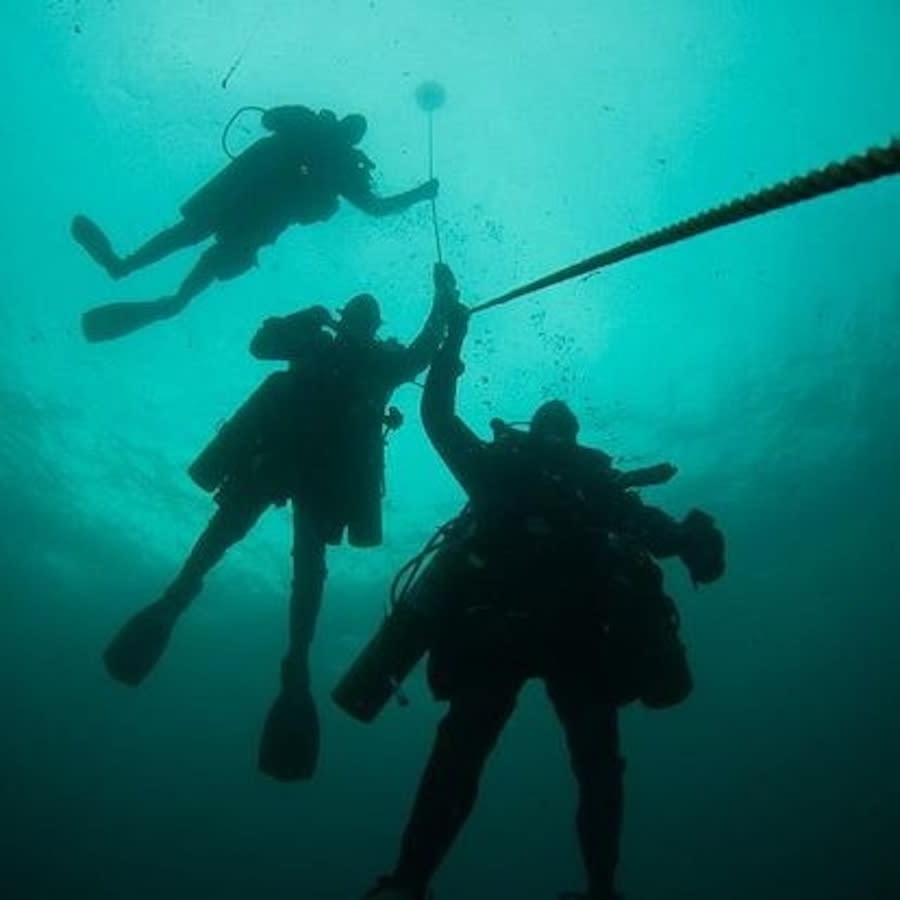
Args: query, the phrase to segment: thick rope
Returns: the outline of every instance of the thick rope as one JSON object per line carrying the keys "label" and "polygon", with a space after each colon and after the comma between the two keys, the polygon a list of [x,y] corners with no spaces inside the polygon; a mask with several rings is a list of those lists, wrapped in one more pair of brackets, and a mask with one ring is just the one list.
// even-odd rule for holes
{"label": "thick rope", "polygon": [[836,191],[878,179],[885,176],[900,173],[900,139],[894,139],[885,147],[877,147],[839,163],[835,163],[709,210],[633,240],[554,272],[473,307],[471,312],[479,312],[640,254],[722,227]]}

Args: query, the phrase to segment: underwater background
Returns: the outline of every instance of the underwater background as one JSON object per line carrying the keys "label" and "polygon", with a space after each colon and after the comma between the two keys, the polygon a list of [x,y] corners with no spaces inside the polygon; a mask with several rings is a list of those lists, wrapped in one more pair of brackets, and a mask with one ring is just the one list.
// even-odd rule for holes
{"label": "underwater background", "polygon": [[[226,161],[218,138],[238,106],[298,103],[366,114],[380,192],[399,192],[427,177],[427,118],[413,97],[422,80],[439,79],[448,98],[433,120],[443,251],[471,303],[681,217],[885,141],[900,131],[900,5],[896,1],[712,0],[370,0],[17,0],[4,10],[0,346],[0,804],[0,892],[10,900],[195,898],[352,899],[389,866],[439,716],[417,672],[409,683],[410,707],[391,706],[371,727],[354,723],[327,700],[331,687],[380,619],[392,574],[462,502],[417,422],[418,387],[406,386],[393,398],[408,420],[389,445],[385,547],[371,551],[334,548],[312,666],[323,719],[323,757],[314,782],[284,787],[256,773],[256,740],[277,684],[289,580],[290,516],[277,509],[214,572],[152,679],[135,691],[109,681],[100,662],[102,648],[124,619],[163,589],[213,508],[183,470],[221,422],[274,366],[251,359],[246,345],[263,317],[369,290],[382,301],[386,333],[409,340],[429,306],[434,245],[427,204],[381,222],[348,208],[325,224],[292,230],[261,254],[259,269],[205,293],[182,316],[108,345],[84,342],[78,316],[95,303],[169,293],[194,259],[190,251],[114,284],[70,240],[68,222],[77,211],[96,216],[123,250],[175,220],[178,205]],[[472,321],[460,398],[461,414],[486,437],[491,416],[522,420],[545,398],[564,397],[582,417],[582,438],[629,466],[674,461],[679,477],[644,496],[679,516],[697,504],[714,512],[729,541],[727,578],[697,593],[676,563],[665,570],[680,609],[698,686],[687,703],[665,713],[630,707],[622,713],[627,799],[620,883],[629,900],[889,900],[900,896],[900,527],[900,178],[893,177],[698,238],[483,314]],[[544,900],[583,883],[571,822],[575,796],[560,732],[539,686],[530,685],[488,768],[475,814],[435,883],[440,900]],[[245,147],[260,134],[249,114],[231,131],[232,146]]]}

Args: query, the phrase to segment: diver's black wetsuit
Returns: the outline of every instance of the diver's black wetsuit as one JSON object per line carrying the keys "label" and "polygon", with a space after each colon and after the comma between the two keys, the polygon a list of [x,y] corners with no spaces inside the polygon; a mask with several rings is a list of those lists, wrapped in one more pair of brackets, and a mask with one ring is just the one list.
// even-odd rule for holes
{"label": "diver's black wetsuit", "polygon": [[230,546],[244,537],[269,505],[291,500],[294,520],[294,574],[290,655],[304,655],[313,635],[325,574],[325,544],[339,544],[346,527],[351,545],[376,547],[382,540],[381,501],[384,460],[383,432],[387,402],[395,389],[426,369],[441,338],[441,321],[434,309],[417,337],[406,348],[395,341],[376,341],[364,346],[325,334],[306,310],[286,317],[268,319],[253,339],[250,350],[256,358],[290,362],[289,371],[270,376],[270,405],[258,449],[248,463],[227,478],[217,494],[219,507],[179,575],[175,591],[186,603],[199,592],[201,578],[219,561]]}
{"label": "diver's black wetsuit", "polygon": [[[372,188],[373,162],[353,144],[363,136],[365,120],[355,115],[339,122],[329,109],[316,113],[303,106],[281,106],[265,111],[261,124],[272,133],[256,141],[202,186],[180,208],[181,220],[150,238],[132,254],[119,257],[102,228],[82,214],[72,219],[72,237],[114,278],[119,279],[212,237],[214,243],[205,249],[174,294],[154,300],[108,304],[87,311],[82,324],[88,340],[109,340],[180,313],[193,299],[217,280],[231,280],[255,267],[259,249],[276,241],[291,225],[307,225],[327,220],[338,211],[341,197],[368,214],[379,217],[398,213],[418,202],[436,196],[437,182],[433,179],[401,193],[382,198]],[[354,133],[343,126],[351,119],[359,119],[360,127]]]}
{"label": "diver's black wetsuit", "polygon": [[235,543],[243,539],[269,505],[292,502],[294,538],[289,645],[282,667],[282,691],[268,719],[259,762],[265,772],[286,781],[311,776],[318,750],[318,725],[309,689],[308,653],[320,607],[326,571],[325,545],[339,543],[346,527],[350,544],[373,547],[382,541],[381,499],[383,483],[385,407],[392,392],[427,367],[439,343],[444,325],[437,292],[432,310],[419,335],[406,347],[394,341],[357,340],[339,331],[336,338],[322,330],[324,309],[318,308],[266,321],[251,342],[251,351],[257,358],[289,361],[289,370],[270,375],[190,468],[193,478],[208,490],[215,490],[218,508],[163,596],[129,620],[106,650],[105,659],[111,675],[121,681],[136,685],[148,674],[162,653],[176,619],[199,593],[206,575]]}
{"label": "diver's black wetsuit", "polygon": [[287,106],[268,110],[262,121],[274,133],[258,140],[193,194],[180,208],[182,222],[159,238],[124,261],[124,275],[158,260],[160,255],[213,236],[217,243],[208,253],[215,258],[209,274],[221,278],[232,278],[256,265],[257,250],[274,242],[290,225],[306,225],[327,220],[338,211],[340,197],[367,211],[378,204],[393,203],[392,212],[403,208],[417,196],[413,191],[395,198],[378,198],[372,191],[371,174],[375,166],[365,153],[341,138],[336,127],[304,108]]}
{"label": "diver's black wetsuit", "polygon": [[625,490],[605,454],[579,445],[540,448],[530,437],[512,432],[489,444],[479,439],[454,412],[462,333],[454,331],[437,355],[428,376],[422,403],[423,422],[431,441],[469,497],[473,531],[467,541],[468,559],[475,559],[477,572],[468,583],[462,574],[461,598],[432,647],[428,677],[435,696],[449,700],[449,710],[440,725],[404,836],[395,874],[382,882],[423,898],[431,879],[472,809],[482,768],[511,713],[525,680],[541,677],[565,733],[579,792],[577,828],[592,900],[612,899],[623,806],[623,764],[619,754],[616,693],[605,677],[602,622],[610,614],[605,600],[624,588],[613,579],[642,580],[665,601],[656,566],[646,579],[637,571],[648,562],[646,553],[616,550],[609,535],[625,532],[658,557],[678,554],[683,548],[681,525],[660,510],[644,505],[633,492]]}

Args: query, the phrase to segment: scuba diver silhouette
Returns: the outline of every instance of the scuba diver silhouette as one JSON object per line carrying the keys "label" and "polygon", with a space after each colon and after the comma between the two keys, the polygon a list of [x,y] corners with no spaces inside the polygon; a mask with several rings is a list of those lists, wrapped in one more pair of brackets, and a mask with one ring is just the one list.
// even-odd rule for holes
{"label": "scuba diver silhouette", "polygon": [[686,699],[693,685],[673,602],[664,594],[662,574],[652,557],[679,556],[696,584],[714,581],[725,573],[724,538],[709,515],[695,508],[680,523],[656,507],[645,505],[631,488],[669,480],[676,469],[667,463],[630,473],[617,472],[606,453],[577,443],[579,422],[567,404],[555,399],[538,407],[524,433],[495,419],[493,442],[480,440],[456,414],[456,383],[463,369],[460,357],[468,312],[459,304],[449,315],[448,334],[429,371],[422,400],[421,417],[429,439],[467,495],[468,503],[458,520],[441,530],[447,539],[336,688],[333,699],[358,719],[370,721],[422,653],[429,652],[428,679],[435,698],[450,702],[423,773],[393,873],[379,879],[365,896],[371,900],[427,900],[431,881],[473,809],[482,769],[512,712],[523,684],[532,677],[542,680],[564,730],[579,791],[576,826],[588,883],[587,892],[562,895],[573,900],[616,900],[615,878],[623,808],[623,763],[619,751],[617,707],[637,699],[654,708],[676,705]]}
{"label": "scuba diver silhouette", "polygon": [[201,591],[204,578],[234,544],[243,539],[269,506],[291,502],[294,538],[288,650],[281,666],[281,689],[267,716],[259,751],[260,770],[281,781],[307,779],[314,774],[319,752],[319,721],[310,689],[308,654],[320,608],[326,575],[326,546],[340,543],[345,530],[351,546],[372,547],[381,544],[385,429],[398,426],[396,410],[384,411],[392,391],[427,368],[443,334],[448,269],[435,264],[433,306],[418,336],[408,346],[375,337],[382,320],[377,300],[367,293],[350,299],[336,322],[323,306],[311,307],[289,316],[268,318],[253,338],[250,351],[259,359],[289,361],[289,368],[270,375],[191,464],[189,472],[196,484],[215,494],[217,509],[175,578],[159,599],[137,613],[120,629],[103,654],[107,670],[114,679],[136,686],[148,675],[163,654],[177,619]]}
{"label": "scuba diver silhouette", "polygon": [[292,224],[306,225],[330,219],[338,210],[340,196],[369,215],[378,217],[398,213],[418,202],[435,198],[439,183],[433,178],[408,191],[384,198],[373,193],[370,177],[375,164],[357,147],[368,127],[364,116],[353,113],[339,120],[331,110],[313,111],[301,105],[276,107],[263,112],[262,124],[271,134],[256,141],[181,205],[181,221],[155,235],[134,252],[123,257],[116,253],[102,228],[82,214],[73,218],[70,231],[89,256],[114,279],[121,279],[176,252],[213,237],[213,244],[207,248],[173,295],[148,301],[116,302],[89,309],[82,317],[82,330],[89,341],[111,340],[181,313],[194,298],[216,281],[236,278],[256,265],[258,249],[274,242]]}

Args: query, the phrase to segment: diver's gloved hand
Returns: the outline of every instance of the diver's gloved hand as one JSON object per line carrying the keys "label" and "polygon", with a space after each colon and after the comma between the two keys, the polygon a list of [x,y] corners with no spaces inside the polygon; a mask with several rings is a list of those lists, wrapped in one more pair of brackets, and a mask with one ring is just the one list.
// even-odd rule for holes
{"label": "diver's gloved hand", "polygon": [[[455,321],[461,317],[464,309],[466,318],[468,318],[468,310],[459,301],[459,289],[456,284],[456,277],[450,267],[444,262],[436,262],[434,266],[432,277],[434,281],[434,310],[448,326],[452,318],[458,326],[456,334],[459,334],[462,323]],[[461,333],[465,335],[465,328],[462,327]]]}
{"label": "diver's gloved hand", "polygon": [[333,327],[337,324],[335,319],[327,308],[320,304],[317,304],[303,311],[308,318],[309,323],[319,328],[328,326]]}
{"label": "diver's gloved hand", "polygon": [[680,525],[680,545],[679,556],[687,568],[694,583],[706,584],[715,581],[723,575],[725,570],[725,543],[724,536],[710,515],[698,509],[690,511]]}
{"label": "diver's gloved hand", "polygon": [[442,351],[447,358],[455,361],[456,375],[461,375],[464,371],[464,365],[461,359],[461,351],[464,340],[467,333],[470,314],[469,308],[455,300],[446,310],[447,336]]}
{"label": "diver's gloved hand", "polygon": [[678,474],[678,468],[673,464],[665,462],[647,468],[648,476],[653,476],[655,484],[659,484],[666,483]]}
{"label": "diver's gloved hand", "polygon": [[431,272],[431,276],[434,281],[434,292],[437,294],[448,294],[453,293],[456,297],[456,277],[453,273],[453,269],[444,262],[436,262]]}
{"label": "diver's gloved hand", "polygon": [[423,183],[414,189],[417,200],[432,200],[436,198],[439,190],[439,183],[438,179],[432,177],[427,181]]}
{"label": "diver's gloved hand", "polygon": [[447,328],[446,338],[436,360],[436,364],[440,365],[440,360],[451,367],[456,378],[460,376],[465,372],[465,365],[461,358],[461,351],[468,328],[468,322],[471,314],[469,308],[458,301],[453,301],[447,308],[445,315]]}
{"label": "diver's gloved hand", "polygon": [[436,262],[433,267],[433,280],[435,292],[435,298],[440,297],[445,300],[452,301],[458,299],[459,293],[454,273],[448,264],[443,262]]}

